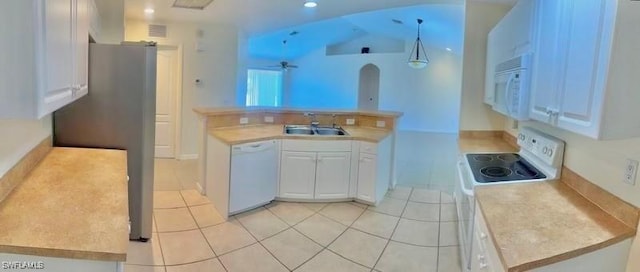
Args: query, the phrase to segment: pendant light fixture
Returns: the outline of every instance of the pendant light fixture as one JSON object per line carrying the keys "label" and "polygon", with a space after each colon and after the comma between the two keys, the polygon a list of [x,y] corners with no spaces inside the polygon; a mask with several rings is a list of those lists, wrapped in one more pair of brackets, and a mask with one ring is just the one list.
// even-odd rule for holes
{"label": "pendant light fixture", "polygon": [[[422,19],[417,19],[418,25],[418,32],[415,44],[413,48],[409,57],[408,64],[411,68],[417,69],[421,69],[425,67],[430,62],[426,54],[424,47],[420,38],[420,28],[423,21]],[[420,54],[422,49],[422,55]]]}

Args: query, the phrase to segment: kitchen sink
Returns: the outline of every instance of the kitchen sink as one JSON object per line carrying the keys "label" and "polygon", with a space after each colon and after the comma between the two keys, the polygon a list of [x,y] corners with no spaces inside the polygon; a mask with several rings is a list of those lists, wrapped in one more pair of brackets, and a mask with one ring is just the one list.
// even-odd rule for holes
{"label": "kitchen sink", "polygon": [[318,127],[317,129],[316,127],[315,133],[319,135],[346,135],[346,132],[340,128],[328,128]]}
{"label": "kitchen sink", "polygon": [[284,130],[285,134],[292,135],[325,135],[342,136],[346,136],[349,134],[340,127],[327,127],[319,126],[317,127],[305,125],[285,125]]}
{"label": "kitchen sink", "polygon": [[300,128],[296,127],[286,128],[285,126],[285,134],[305,135],[313,135],[314,133],[314,131],[310,128]]}

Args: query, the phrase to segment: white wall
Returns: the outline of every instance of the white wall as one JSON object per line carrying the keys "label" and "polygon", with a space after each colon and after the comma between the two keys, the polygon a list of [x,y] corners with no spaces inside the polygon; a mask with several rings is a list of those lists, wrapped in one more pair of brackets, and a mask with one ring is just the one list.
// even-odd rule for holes
{"label": "white wall", "polygon": [[[204,25],[192,23],[168,23],[154,22],[154,24],[163,24],[167,25],[168,38],[151,38],[147,36],[148,23],[144,21],[132,20],[126,20],[125,39],[129,41],[150,40],[156,41],[160,44],[181,46],[183,54],[182,73],[183,84],[179,91],[182,98],[181,122],[182,126],[179,130],[181,134],[181,152],[178,156],[189,157],[197,153],[199,140],[198,122],[197,115],[191,110],[195,107],[233,106],[236,102],[237,75],[238,71],[237,61],[238,55],[238,35],[235,27],[208,24]],[[196,42],[201,44],[202,52],[196,51]],[[202,85],[195,85],[196,79],[202,79]],[[198,38],[198,30],[202,30],[203,37]]]}
{"label": "white wall", "polygon": [[460,119],[460,130],[502,130],[505,123],[505,117],[495,112],[487,105],[482,102],[484,97],[486,52],[487,35],[499,20],[510,10],[511,6],[499,4],[466,1],[465,20],[464,63],[462,81],[462,93]]}
{"label": "white wall", "polygon": [[[379,104],[380,110],[402,111],[406,114],[399,120],[399,129],[407,130],[456,133],[458,129],[460,89],[462,68],[460,56],[440,49],[426,48],[431,63],[424,69],[416,70],[407,66],[409,47],[406,53],[362,54],[326,56],[324,48],[292,61],[301,68],[290,70],[288,76],[290,81],[285,96],[289,98],[284,106],[322,108],[357,108],[359,72],[364,65],[371,63],[376,65],[380,70],[380,91]],[[407,47],[413,45],[408,41]]]}
{"label": "white wall", "polygon": [[124,13],[124,0],[95,0],[100,17],[100,30],[98,36],[94,37],[98,43],[118,44],[124,40],[124,26],[125,22]]}
{"label": "white wall", "polygon": [[0,178],[25,155],[44,139],[52,134],[52,122],[51,115],[48,115],[39,120],[0,120]]}

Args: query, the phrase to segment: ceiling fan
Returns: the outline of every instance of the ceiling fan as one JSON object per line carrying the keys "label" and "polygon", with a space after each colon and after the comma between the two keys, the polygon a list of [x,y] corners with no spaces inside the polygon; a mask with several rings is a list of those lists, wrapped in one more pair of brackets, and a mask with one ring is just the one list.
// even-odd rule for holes
{"label": "ceiling fan", "polygon": [[[298,66],[293,64],[290,64],[288,61],[284,60],[275,65],[272,65],[267,67],[274,68],[279,68],[284,71],[286,71],[291,68],[298,68]],[[283,50],[286,54],[286,50],[287,40],[283,40]],[[282,55],[287,55],[285,54],[284,54]]]}

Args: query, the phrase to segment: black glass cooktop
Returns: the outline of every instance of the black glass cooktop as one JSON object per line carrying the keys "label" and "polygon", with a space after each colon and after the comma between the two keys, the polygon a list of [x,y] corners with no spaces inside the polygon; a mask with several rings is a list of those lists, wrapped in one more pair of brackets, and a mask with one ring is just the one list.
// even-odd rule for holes
{"label": "black glass cooktop", "polygon": [[465,154],[474,177],[477,182],[482,183],[486,183],[521,180],[543,179],[547,177],[542,172],[538,170],[523,158],[517,154],[511,153],[500,153],[496,154]]}

